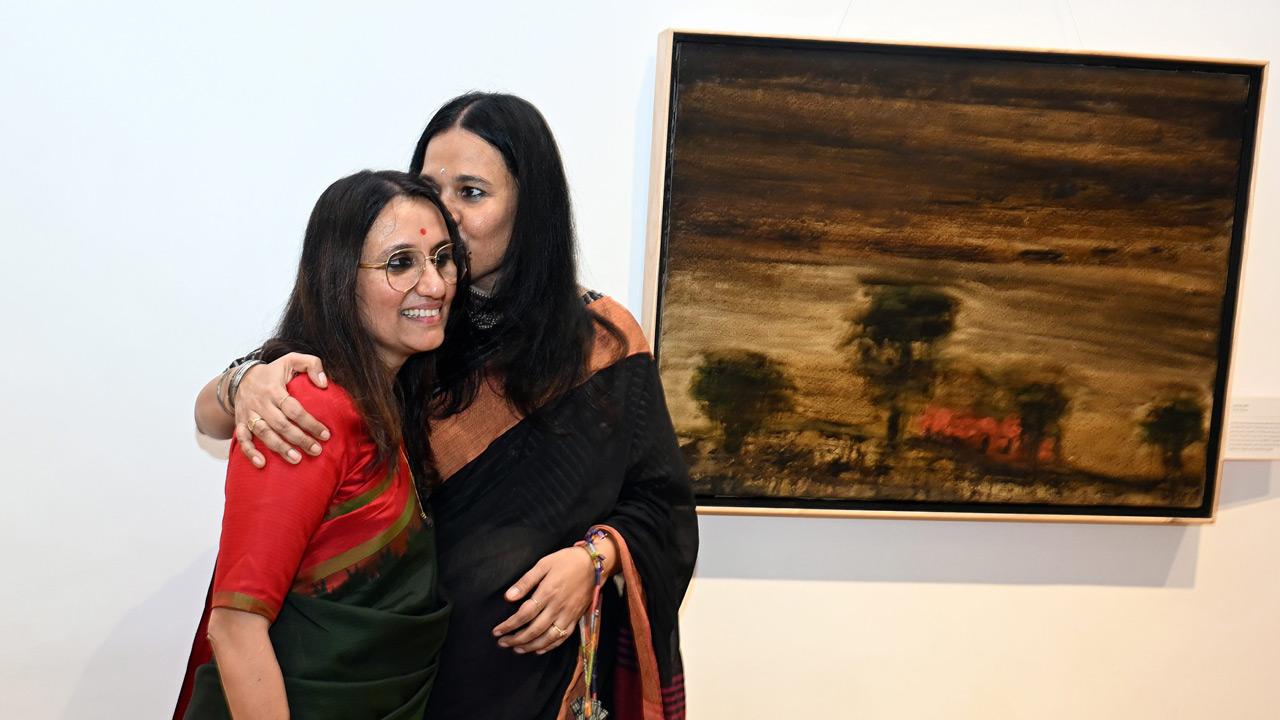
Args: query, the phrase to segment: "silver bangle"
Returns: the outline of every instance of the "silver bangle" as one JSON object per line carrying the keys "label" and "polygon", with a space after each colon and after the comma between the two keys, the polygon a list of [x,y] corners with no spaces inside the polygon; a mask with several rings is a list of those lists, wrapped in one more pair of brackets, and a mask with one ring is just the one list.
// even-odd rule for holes
{"label": "silver bangle", "polygon": [[215,387],[215,397],[220,408],[228,415],[234,417],[234,411],[228,404],[227,398],[228,384],[228,380],[230,376],[237,367],[233,365],[222,372]]}
{"label": "silver bangle", "polygon": [[262,364],[262,360],[250,359],[236,367],[228,388],[227,399],[233,414],[237,395],[240,383],[248,370],[258,364]]}

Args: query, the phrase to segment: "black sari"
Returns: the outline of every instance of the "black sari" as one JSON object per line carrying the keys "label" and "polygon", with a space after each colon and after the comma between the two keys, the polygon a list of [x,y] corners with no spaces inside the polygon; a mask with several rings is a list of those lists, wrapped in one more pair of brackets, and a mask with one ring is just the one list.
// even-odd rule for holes
{"label": "black sari", "polygon": [[578,643],[571,641],[544,655],[519,655],[498,646],[491,630],[516,609],[502,594],[543,556],[576,543],[591,527],[606,527],[620,549],[619,575],[604,588],[599,660],[600,697],[612,720],[684,718],[683,673],[679,649],[677,613],[691,577],[698,541],[693,496],[662,393],[656,366],[635,320],[611,299],[599,298],[588,307],[624,331],[628,346],[611,354],[605,342],[598,342],[589,377],[578,387],[526,419],[518,416],[488,382],[466,411],[432,424],[431,441],[445,483],[433,493],[441,582],[454,610],[426,717],[430,719],[469,718],[536,720],[571,717],[570,704],[583,696]]}

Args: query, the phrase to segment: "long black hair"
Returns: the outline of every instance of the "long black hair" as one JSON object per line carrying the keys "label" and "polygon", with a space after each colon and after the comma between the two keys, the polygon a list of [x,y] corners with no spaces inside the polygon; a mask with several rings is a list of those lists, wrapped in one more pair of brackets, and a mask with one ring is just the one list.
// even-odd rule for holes
{"label": "long black hair", "polygon": [[[295,283],[274,337],[263,346],[262,359],[267,362],[293,351],[324,357],[326,373],[352,397],[377,448],[379,463],[394,464],[401,442],[406,442],[416,471],[429,482],[435,475],[424,433],[402,434],[402,420],[411,422],[415,417],[425,426],[426,410],[434,382],[434,353],[420,353],[410,357],[393,381],[382,364],[373,338],[363,321],[357,298],[358,267],[367,235],[379,214],[395,198],[412,198],[429,202],[440,212],[451,239],[462,251],[455,254],[464,263],[466,254],[454,222],[433,188],[417,175],[394,171],[365,171],[337,180],[324,191],[314,206],[306,230]],[[466,303],[466,265],[462,265],[454,306]],[[450,325],[455,316],[450,308]]]}
{"label": "long black hair", "polygon": [[[483,333],[471,324],[450,336],[438,358],[442,384],[437,413],[448,416],[464,408],[474,397],[483,372],[492,372],[502,379],[504,398],[525,417],[574,387],[583,378],[599,323],[620,347],[623,336],[616,327],[586,308],[577,281],[576,243],[569,191],[563,165],[553,134],[540,112],[526,100],[509,94],[472,92],[450,100],[435,113],[422,133],[411,158],[410,173],[421,174],[427,146],[434,137],[457,126],[478,136],[499,152],[519,188],[512,235],[500,263],[500,277],[484,309],[497,318],[497,325]],[[477,353],[477,346],[492,352]]]}

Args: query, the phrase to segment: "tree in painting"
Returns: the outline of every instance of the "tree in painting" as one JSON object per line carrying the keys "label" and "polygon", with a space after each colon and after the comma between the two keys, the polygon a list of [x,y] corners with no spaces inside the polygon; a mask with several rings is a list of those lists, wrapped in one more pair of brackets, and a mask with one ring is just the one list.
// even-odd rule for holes
{"label": "tree in painting", "polygon": [[906,404],[912,398],[927,395],[937,375],[936,348],[954,330],[958,304],[951,296],[932,286],[884,283],[867,286],[868,302],[850,317],[849,330],[838,346],[849,351],[852,369],[864,378],[874,401],[887,412],[885,441],[890,452],[897,448],[902,432],[902,419]]}
{"label": "tree in painting", "polygon": [[769,418],[792,409],[795,386],[780,363],[762,353],[745,350],[730,349],[704,353],[701,364],[695,370],[690,386],[690,393],[706,416],[721,428],[724,452],[737,455],[746,436],[758,431]]}
{"label": "tree in painting", "polygon": [[1205,407],[1197,395],[1189,391],[1175,391],[1156,401],[1147,410],[1139,423],[1144,441],[1159,449],[1163,466],[1168,476],[1177,476],[1183,473],[1183,454],[1188,446],[1205,438],[1204,421]]}
{"label": "tree in painting", "polygon": [[1061,461],[1061,422],[1071,404],[1059,382],[1035,381],[1018,385],[1012,389],[1012,400],[1018,414],[1020,426],[1019,444],[1023,457],[1034,468],[1038,463],[1041,448],[1046,437],[1054,440],[1054,459]]}

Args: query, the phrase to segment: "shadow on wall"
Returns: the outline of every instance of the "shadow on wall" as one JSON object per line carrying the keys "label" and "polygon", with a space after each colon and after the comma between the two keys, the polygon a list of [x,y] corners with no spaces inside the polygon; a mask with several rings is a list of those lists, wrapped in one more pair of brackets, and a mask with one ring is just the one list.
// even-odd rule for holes
{"label": "shadow on wall", "polygon": [[231,441],[217,439],[201,433],[197,430],[192,430],[196,445],[206,452],[209,456],[219,460],[227,461],[231,447]]}
{"label": "shadow on wall", "polygon": [[[204,592],[193,603],[190,590],[194,586],[207,587],[211,577],[215,554],[211,551],[204,554],[166,582],[161,588],[127,612],[89,659],[66,708],[60,716],[67,720],[114,719],[125,717],[167,718],[172,715],[186,665],[190,643],[201,615]],[[149,675],[147,670],[154,670],[158,663],[164,668],[164,676]],[[173,658],[174,647],[181,647],[180,658]],[[175,641],[174,633],[180,631],[184,636]],[[190,620],[184,623],[175,619],[184,617]]]}
{"label": "shadow on wall", "polygon": [[[697,572],[699,577],[777,580],[816,580],[863,582],[974,583],[1020,585],[1068,584],[1075,585],[1189,588],[1194,586],[1202,527],[966,521],[866,520],[701,516],[700,525],[702,541]],[[1271,462],[1230,462],[1225,465],[1218,510],[1220,523],[1233,507],[1280,497]]]}
{"label": "shadow on wall", "polygon": [[1267,461],[1227,461],[1223,467],[1223,476],[1219,498],[1219,513],[1232,507],[1254,503],[1280,496],[1280,488],[1273,481],[1273,470],[1280,468],[1280,464]]}

